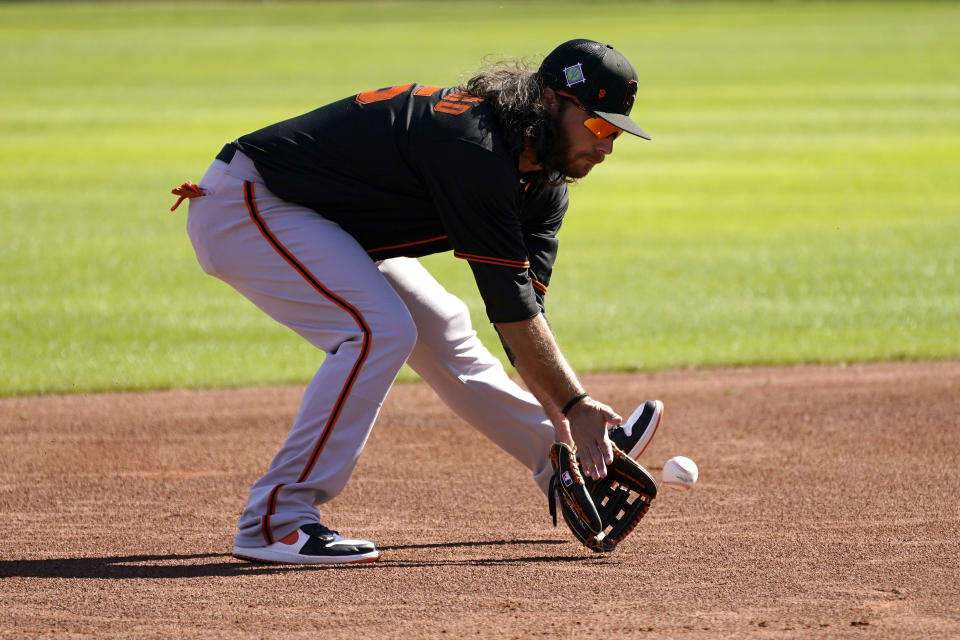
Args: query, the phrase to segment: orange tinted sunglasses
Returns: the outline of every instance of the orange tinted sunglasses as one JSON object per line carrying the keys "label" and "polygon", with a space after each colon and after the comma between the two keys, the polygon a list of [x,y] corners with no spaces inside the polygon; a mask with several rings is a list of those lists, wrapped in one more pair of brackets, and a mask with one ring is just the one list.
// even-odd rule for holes
{"label": "orange tinted sunglasses", "polygon": [[558,95],[572,102],[578,108],[591,116],[583,122],[584,126],[588,129],[599,139],[605,139],[612,136],[615,140],[623,131],[623,130],[597,116],[580,103],[580,101],[571,95],[565,93],[557,90]]}

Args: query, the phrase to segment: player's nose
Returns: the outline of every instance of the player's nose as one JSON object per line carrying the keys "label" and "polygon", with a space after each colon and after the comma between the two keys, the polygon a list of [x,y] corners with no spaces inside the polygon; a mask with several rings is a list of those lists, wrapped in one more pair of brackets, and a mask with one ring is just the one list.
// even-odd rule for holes
{"label": "player's nose", "polygon": [[610,136],[599,140],[596,146],[597,150],[605,155],[609,155],[613,152],[614,136]]}

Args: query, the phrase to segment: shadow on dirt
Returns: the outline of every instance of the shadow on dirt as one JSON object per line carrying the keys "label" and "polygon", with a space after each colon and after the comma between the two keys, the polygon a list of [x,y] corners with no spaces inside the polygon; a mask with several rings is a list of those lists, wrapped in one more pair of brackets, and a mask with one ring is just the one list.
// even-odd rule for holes
{"label": "shadow on dirt", "polygon": [[503,546],[510,545],[551,545],[568,544],[571,540],[555,540],[530,539],[526,540],[505,540],[483,541],[469,541],[438,543],[428,543],[408,545],[380,546],[381,551],[417,549],[434,549],[466,547]]}
{"label": "shadow on dirt", "polygon": [[[413,558],[392,561],[388,554],[378,562],[353,565],[266,565],[240,561],[225,553],[206,553],[202,554],[140,555],[107,557],[57,558],[34,560],[0,560],[0,580],[12,578],[133,579],[179,579],[217,576],[221,577],[274,574],[288,571],[325,569],[330,570],[385,569],[444,566],[491,566],[527,563],[581,562],[593,559],[589,556],[519,556],[496,558],[436,559],[424,561]],[[497,541],[475,541],[388,546],[380,548],[386,552],[404,550],[499,546],[548,545],[568,544],[562,540],[501,540]]]}
{"label": "shadow on dirt", "polygon": [[142,578],[160,579],[242,575],[273,573],[286,570],[284,567],[252,564],[233,559],[229,554],[211,553],[183,555],[146,555],[74,558],[56,558],[37,560],[10,560],[0,561],[0,579],[17,577],[56,578],[133,579]]}

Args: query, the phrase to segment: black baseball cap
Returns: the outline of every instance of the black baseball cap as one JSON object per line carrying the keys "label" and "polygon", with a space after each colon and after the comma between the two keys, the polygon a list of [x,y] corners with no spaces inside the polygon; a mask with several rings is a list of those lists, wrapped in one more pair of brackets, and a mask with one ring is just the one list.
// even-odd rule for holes
{"label": "black baseball cap", "polygon": [[543,60],[538,71],[548,87],[576,99],[586,108],[604,120],[629,133],[648,140],[652,139],[629,117],[635,98],[638,85],[638,76],[630,62],[610,45],[587,39],[574,39],[559,45]]}

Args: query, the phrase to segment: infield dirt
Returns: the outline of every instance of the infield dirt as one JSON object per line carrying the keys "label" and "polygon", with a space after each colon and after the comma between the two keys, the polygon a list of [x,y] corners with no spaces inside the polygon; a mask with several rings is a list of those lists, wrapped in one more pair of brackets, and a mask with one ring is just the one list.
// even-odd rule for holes
{"label": "infield dirt", "polygon": [[375,540],[384,552],[381,562],[344,567],[306,568],[247,564],[229,556],[236,519],[251,483],[265,469],[294,416],[302,387],[0,398],[0,533],[1,637],[196,638],[635,638],[804,637],[945,638],[960,634],[960,361],[816,367],[752,368],[586,376],[590,393],[627,413],[645,398],[660,398],[666,405],[664,424],[640,461],[656,474],[671,455],[686,455],[699,463],[700,481],[692,492],[664,490],[637,531],[610,555],[594,555],[549,521],[546,501],[521,466],[452,415],[422,383],[395,386],[347,490],[324,509],[324,521],[347,534]]}

